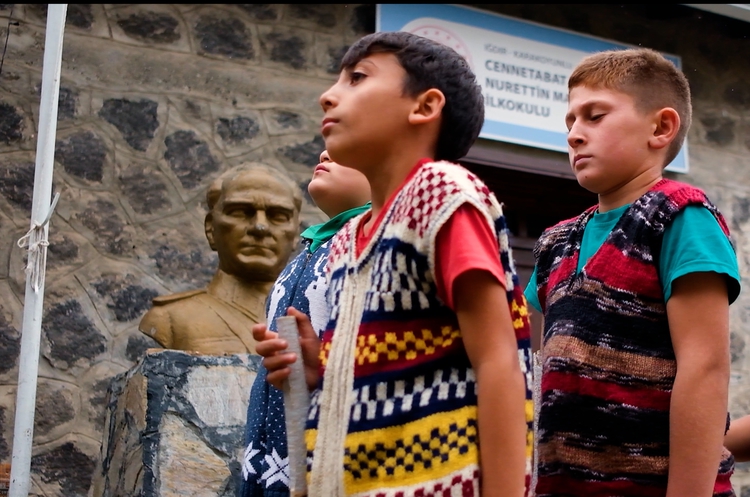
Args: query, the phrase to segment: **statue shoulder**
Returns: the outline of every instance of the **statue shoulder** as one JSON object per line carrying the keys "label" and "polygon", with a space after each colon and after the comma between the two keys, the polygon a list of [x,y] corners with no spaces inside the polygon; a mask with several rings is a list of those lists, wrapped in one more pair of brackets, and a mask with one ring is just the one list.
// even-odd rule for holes
{"label": "statue shoulder", "polygon": [[199,289],[197,290],[193,290],[166,295],[153,298],[152,302],[154,306],[161,306],[175,302],[183,300],[206,293],[206,289]]}
{"label": "statue shoulder", "polygon": [[[206,289],[200,289],[155,297],[152,301],[153,307],[144,314],[139,324],[139,330],[145,334],[152,337],[164,347],[169,348],[173,348],[173,313],[176,311],[179,316],[183,303],[188,305],[189,299],[206,293]],[[170,304],[177,303],[177,308],[172,308]]]}

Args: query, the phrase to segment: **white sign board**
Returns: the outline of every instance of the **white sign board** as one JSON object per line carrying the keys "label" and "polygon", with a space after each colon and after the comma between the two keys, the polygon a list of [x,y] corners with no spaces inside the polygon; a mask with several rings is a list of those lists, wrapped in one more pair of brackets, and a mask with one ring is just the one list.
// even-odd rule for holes
{"label": "white sign board", "polygon": [[[485,105],[485,122],[479,137],[564,152],[568,150],[564,117],[567,111],[567,79],[581,59],[592,53],[605,50],[630,48],[630,46],[462,6],[438,4],[378,4],[377,31],[407,31],[448,45],[466,58],[475,73],[484,93]],[[668,167],[669,171],[688,172],[686,142],[680,153]],[[681,58],[664,53],[665,57],[681,69]]]}

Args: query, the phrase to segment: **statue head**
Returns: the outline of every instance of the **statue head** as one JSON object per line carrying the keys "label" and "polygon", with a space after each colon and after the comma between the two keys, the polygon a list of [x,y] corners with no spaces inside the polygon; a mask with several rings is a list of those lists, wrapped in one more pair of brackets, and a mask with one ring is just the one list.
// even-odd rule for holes
{"label": "statue head", "polygon": [[212,183],[207,192],[208,213],[205,219],[205,231],[210,247],[218,253],[220,270],[248,281],[273,282],[286,264],[298,241],[299,227],[299,215],[302,203],[302,194],[298,187],[284,172],[262,164],[252,163],[233,168],[225,172]]}

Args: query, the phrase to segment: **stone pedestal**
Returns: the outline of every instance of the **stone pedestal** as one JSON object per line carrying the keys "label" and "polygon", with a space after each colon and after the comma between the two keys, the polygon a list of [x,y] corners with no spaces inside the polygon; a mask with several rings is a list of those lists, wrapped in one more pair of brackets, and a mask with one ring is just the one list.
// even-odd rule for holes
{"label": "stone pedestal", "polygon": [[203,356],[173,350],[149,349],[143,359],[131,370],[115,378],[110,388],[99,469],[94,476],[92,497],[163,497],[180,496],[203,497],[235,497],[240,481],[244,430],[249,392],[261,358],[253,355]]}

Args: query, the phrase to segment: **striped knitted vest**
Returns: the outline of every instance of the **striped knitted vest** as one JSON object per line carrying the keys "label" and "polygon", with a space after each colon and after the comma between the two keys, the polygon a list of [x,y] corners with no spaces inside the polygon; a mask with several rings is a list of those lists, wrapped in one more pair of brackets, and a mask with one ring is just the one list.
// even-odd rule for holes
{"label": "striped knitted vest", "polygon": [[[478,178],[458,165],[442,162],[425,164],[397,195],[367,246],[357,258],[354,244],[359,218],[348,224],[334,238],[329,261],[331,318],[321,346],[322,383],[313,395],[306,435],[309,458],[309,497],[450,495],[479,496],[479,476],[476,379],[463,345],[456,315],[438,299],[434,275],[436,233],[460,206],[468,201],[479,209],[498,236],[508,301],[514,320],[521,364],[530,388],[530,357],[529,324],[525,304],[511,259],[504,218],[498,201]],[[529,428],[532,410],[528,404]],[[530,405],[531,393],[527,387],[527,398]]]}
{"label": "striped knitted vest", "polygon": [[[645,497],[665,495],[668,475],[670,398],[676,373],[676,363],[658,269],[658,259],[665,227],[689,204],[703,205],[713,213],[727,237],[730,233],[722,216],[701,190],[682,183],[664,179],[632,204],[617,223],[602,246],[587,262],[580,273],[576,271],[584,228],[595,211],[594,206],[577,218],[562,222],[546,231],[536,244],[538,294],[544,314],[541,401],[537,435],[538,473],[537,496],[632,496]],[[733,459],[726,450],[717,476],[714,495],[732,495],[729,477],[733,468]]]}

